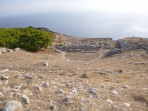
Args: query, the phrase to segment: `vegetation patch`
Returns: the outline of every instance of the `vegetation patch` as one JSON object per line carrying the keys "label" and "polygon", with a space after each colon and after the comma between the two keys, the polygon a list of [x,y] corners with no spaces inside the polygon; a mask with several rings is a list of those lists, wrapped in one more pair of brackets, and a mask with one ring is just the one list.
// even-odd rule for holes
{"label": "vegetation patch", "polygon": [[50,45],[51,45],[53,41],[53,33],[49,31],[46,31],[38,29],[31,27],[27,27],[29,28],[0,28],[0,46],[4,47],[13,48],[11,49],[19,47],[26,50],[31,51],[36,51],[42,48],[47,48],[49,44]]}

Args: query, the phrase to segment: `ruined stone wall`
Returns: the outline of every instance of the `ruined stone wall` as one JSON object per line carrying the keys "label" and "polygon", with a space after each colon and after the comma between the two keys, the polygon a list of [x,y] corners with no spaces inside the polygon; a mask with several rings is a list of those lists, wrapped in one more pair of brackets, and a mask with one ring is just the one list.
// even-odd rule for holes
{"label": "ruined stone wall", "polygon": [[62,51],[69,52],[86,52],[84,51],[88,52],[97,51],[102,47],[98,46],[84,45],[77,45],[79,46],[74,45],[70,45],[66,46],[64,45],[60,45],[62,46],[57,46],[58,49]]}
{"label": "ruined stone wall", "polygon": [[131,42],[123,40],[119,40],[117,41],[120,49],[129,49],[127,50],[134,49],[147,49],[148,47],[148,43],[144,41]]}

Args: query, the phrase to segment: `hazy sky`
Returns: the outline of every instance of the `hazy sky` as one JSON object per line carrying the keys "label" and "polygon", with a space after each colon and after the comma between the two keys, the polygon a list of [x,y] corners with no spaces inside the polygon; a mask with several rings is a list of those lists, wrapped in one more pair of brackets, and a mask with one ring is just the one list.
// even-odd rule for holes
{"label": "hazy sky", "polygon": [[29,25],[38,26],[44,26],[58,32],[58,31],[62,33],[69,34],[76,36],[87,37],[109,37],[118,38],[128,36],[135,36],[148,37],[148,1],[146,0],[0,0],[0,27],[21,27]]}

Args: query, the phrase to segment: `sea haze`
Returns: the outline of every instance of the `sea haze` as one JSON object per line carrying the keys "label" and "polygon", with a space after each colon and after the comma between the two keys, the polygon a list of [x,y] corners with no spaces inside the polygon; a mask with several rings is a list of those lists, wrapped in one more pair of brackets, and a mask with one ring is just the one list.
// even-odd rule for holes
{"label": "sea haze", "polygon": [[127,13],[117,13],[113,12],[93,11],[77,11],[73,12],[57,12],[51,13],[53,12],[48,13],[28,14],[18,15],[0,16],[0,27],[10,28],[11,27],[26,27],[30,26],[39,27],[45,27],[53,31],[69,35],[80,37],[110,37],[114,39],[117,39],[132,36],[144,37],[148,37],[148,26],[147,22],[148,18],[148,15],[143,15],[143,16]]}

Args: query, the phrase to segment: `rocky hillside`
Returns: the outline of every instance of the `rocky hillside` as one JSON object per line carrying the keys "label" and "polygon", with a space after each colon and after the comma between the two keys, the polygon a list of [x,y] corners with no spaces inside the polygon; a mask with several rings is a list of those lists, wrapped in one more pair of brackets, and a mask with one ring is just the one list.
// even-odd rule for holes
{"label": "rocky hillside", "polygon": [[[109,38],[78,38],[72,37],[54,32],[54,42],[52,47],[48,47],[47,49],[43,49],[36,52],[30,52],[23,50],[19,48],[11,49],[4,47],[0,47],[0,110],[3,111],[148,111],[148,39],[140,38],[127,38],[119,40],[113,40]],[[44,31],[51,31],[45,28],[36,28]]]}
{"label": "rocky hillside", "polygon": [[87,53],[75,53],[73,54],[60,52],[53,49],[49,49],[33,53],[18,49],[14,50],[9,50],[4,48],[0,48],[3,50],[0,56],[0,109],[3,111],[147,111],[148,109],[148,55],[145,49],[130,50],[122,53],[116,54],[108,58],[102,58],[94,59],[101,55],[98,53],[103,53],[105,49],[103,49],[95,55]]}

